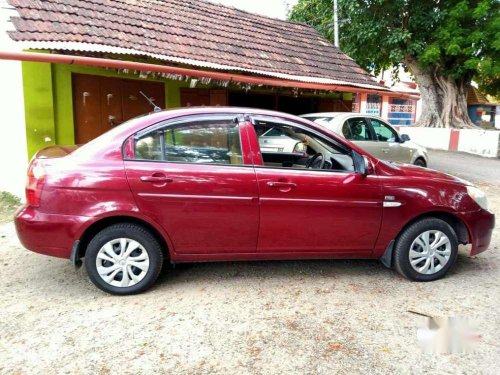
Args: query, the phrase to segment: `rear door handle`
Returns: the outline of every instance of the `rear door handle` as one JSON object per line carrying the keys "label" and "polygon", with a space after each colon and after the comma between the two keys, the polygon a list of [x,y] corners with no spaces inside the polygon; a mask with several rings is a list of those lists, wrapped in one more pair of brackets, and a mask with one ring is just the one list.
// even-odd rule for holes
{"label": "rear door handle", "polygon": [[173,179],[161,174],[154,174],[150,176],[141,176],[140,179],[142,182],[159,183],[169,183],[173,181]]}
{"label": "rear door handle", "polygon": [[385,154],[389,153],[389,149],[385,148],[384,149],[383,147],[382,152]]}
{"label": "rear door handle", "polygon": [[269,187],[280,188],[296,188],[297,186],[297,184],[290,182],[272,181],[270,181],[266,183]]}

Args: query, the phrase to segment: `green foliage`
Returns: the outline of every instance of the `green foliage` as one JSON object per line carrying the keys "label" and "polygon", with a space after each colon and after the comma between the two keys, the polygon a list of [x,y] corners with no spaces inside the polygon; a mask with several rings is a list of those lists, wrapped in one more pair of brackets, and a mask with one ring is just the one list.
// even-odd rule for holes
{"label": "green foliage", "polygon": [[[500,71],[498,59],[500,52],[500,2],[495,0],[339,0],[340,40],[342,50],[352,57],[362,66],[376,73],[409,60],[415,60],[424,68],[429,67],[434,68],[437,74],[461,80],[469,81],[472,77],[478,81],[485,91],[498,95]],[[328,38],[333,39],[332,15],[333,11],[333,0],[300,0],[289,15],[291,20],[304,22],[313,26]]]}
{"label": "green foliage", "polygon": [[0,223],[8,222],[8,221],[12,220],[15,211],[21,204],[21,200],[16,196],[8,192],[0,192]]}

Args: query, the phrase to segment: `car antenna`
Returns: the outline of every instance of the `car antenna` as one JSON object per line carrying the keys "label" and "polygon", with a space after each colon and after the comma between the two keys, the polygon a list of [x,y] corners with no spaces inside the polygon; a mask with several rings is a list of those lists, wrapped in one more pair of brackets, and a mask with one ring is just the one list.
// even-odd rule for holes
{"label": "car antenna", "polygon": [[141,91],[139,91],[142,96],[153,106],[153,112],[158,112],[162,111],[162,109],[154,103],[154,101]]}

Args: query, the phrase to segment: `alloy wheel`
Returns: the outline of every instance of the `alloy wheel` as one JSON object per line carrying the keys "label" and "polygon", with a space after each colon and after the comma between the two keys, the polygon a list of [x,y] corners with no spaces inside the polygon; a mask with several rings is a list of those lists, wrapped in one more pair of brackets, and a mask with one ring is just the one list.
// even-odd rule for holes
{"label": "alloy wheel", "polygon": [[448,262],[451,256],[451,244],[450,240],[446,234],[438,230],[429,230],[418,235],[411,245],[409,253],[409,258],[412,268],[421,274],[431,275],[440,271]]}
{"label": "alloy wheel", "polygon": [[144,247],[137,241],[127,238],[119,238],[110,241],[103,245],[99,251],[96,258],[96,265],[99,276],[108,284],[117,287],[130,287],[140,282],[146,275],[149,269],[150,262],[148,253]]}

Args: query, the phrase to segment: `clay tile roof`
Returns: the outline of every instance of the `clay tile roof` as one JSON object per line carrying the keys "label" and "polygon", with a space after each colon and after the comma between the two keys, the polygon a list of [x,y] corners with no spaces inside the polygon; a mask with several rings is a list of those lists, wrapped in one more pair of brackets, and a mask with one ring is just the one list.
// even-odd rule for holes
{"label": "clay tile roof", "polygon": [[467,97],[467,104],[470,105],[484,105],[495,106],[496,104],[489,101],[484,94],[482,94],[479,90],[472,86],[470,86],[468,90]]}
{"label": "clay tile roof", "polygon": [[280,20],[258,15],[202,0],[9,0],[10,5],[15,7],[20,17],[12,17],[16,30],[9,33],[12,39],[21,43],[23,48],[117,53],[147,56],[171,62],[207,68],[244,72],[307,82],[345,85],[386,90],[351,59],[308,25]]}

